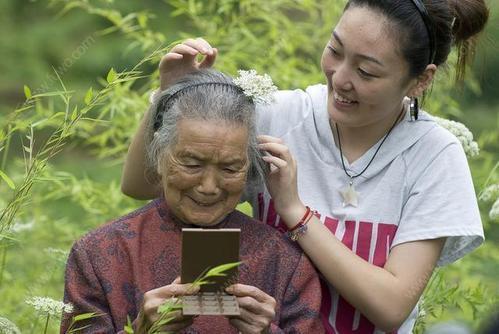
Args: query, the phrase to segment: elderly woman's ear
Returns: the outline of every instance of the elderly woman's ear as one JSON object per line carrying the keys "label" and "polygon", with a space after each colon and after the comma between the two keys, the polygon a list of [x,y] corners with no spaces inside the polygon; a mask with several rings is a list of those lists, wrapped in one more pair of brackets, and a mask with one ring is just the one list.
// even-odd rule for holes
{"label": "elderly woman's ear", "polygon": [[160,157],[156,166],[156,171],[157,175],[161,178],[162,177],[164,172],[164,168],[166,164],[168,157],[166,153],[164,152]]}

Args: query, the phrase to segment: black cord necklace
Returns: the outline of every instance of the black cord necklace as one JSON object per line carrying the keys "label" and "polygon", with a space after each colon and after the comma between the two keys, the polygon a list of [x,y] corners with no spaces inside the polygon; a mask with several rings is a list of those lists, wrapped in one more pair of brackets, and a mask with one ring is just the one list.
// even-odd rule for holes
{"label": "black cord necklace", "polygon": [[405,108],[403,109],[378,146],[376,150],[368,163],[363,170],[359,173],[355,175],[349,174],[345,166],[342,150],[340,135],[339,129],[337,123],[335,123],[336,132],[338,140],[338,144],[342,166],[344,172],[349,178],[349,185],[340,190],[340,194],[342,195],[343,199],[343,207],[350,205],[356,207],[358,206],[359,197],[360,193],[355,190],[353,183],[354,179],[362,175],[369,167],[382,146],[396,125],[399,121],[402,114],[404,114]]}

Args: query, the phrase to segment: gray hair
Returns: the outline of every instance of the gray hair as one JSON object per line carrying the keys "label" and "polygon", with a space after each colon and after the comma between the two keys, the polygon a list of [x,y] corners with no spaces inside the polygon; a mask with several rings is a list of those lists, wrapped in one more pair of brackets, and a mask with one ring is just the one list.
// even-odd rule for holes
{"label": "gray hair", "polygon": [[209,121],[223,121],[248,128],[249,139],[247,155],[250,165],[248,172],[247,185],[254,186],[261,181],[268,168],[262,159],[261,153],[258,149],[256,137],[256,127],[255,106],[252,100],[245,95],[240,87],[234,84],[230,77],[218,71],[210,69],[197,71],[186,76],[164,91],[160,95],[151,106],[150,112],[151,118],[145,133],[147,156],[147,170],[156,171],[164,154],[173,148],[176,143],[177,135],[177,122],[182,119],[195,119]]}

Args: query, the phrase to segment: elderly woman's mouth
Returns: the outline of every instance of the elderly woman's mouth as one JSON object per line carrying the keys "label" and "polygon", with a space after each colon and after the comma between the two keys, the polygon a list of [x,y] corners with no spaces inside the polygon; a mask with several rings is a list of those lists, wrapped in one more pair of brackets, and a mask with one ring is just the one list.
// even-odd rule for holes
{"label": "elderly woman's mouth", "polygon": [[219,201],[220,200],[212,201],[214,200],[209,201],[203,200],[198,200],[189,196],[190,199],[196,204],[200,206],[204,206],[207,207],[212,206],[218,203]]}

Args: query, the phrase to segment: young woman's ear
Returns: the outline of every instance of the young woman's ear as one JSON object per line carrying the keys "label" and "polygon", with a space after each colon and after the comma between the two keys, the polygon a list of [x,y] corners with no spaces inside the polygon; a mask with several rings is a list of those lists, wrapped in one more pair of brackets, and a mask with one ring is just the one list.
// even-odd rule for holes
{"label": "young woman's ear", "polygon": [[436,71],[438,67],[434,64],[429,64],[424,71],[424,72],[417,77],[415,82],[413,86],[409,91],[407,95],[408,96],[416,97],[421,96],[422,96],[424,91],[430,86],[435,76]]}

